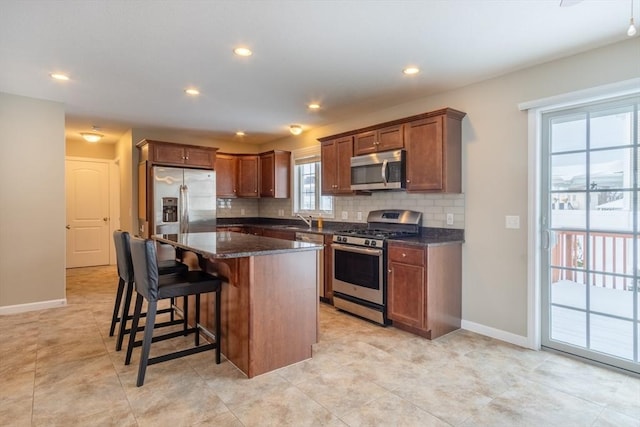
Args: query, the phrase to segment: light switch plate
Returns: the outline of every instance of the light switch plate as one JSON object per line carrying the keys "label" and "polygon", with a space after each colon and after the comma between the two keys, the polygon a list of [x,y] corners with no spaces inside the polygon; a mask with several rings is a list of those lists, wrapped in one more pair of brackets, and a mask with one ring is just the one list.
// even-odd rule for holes
{"label": "light switch plate", "polygon": [[341,216],[342,219],[344,220],[348,219],[348,211],[342,211]]}
{"label": "light switch plate", "polygon": [[357,220],[360,221],[362,220],[362,213],[363,212],[359,211],[357,213]]}
{"label": "light switch plate", "polygon": [[240,215],[245,215],[245,210],[246,209],[242,208],[240,213],[242,214]]}
{"label": "light switch plate", "polygon": [[505,227],[508,229],[519,229],[520,227],[520,217],[518,216],[511,216],[507,215],[506,217],[505,215]]}

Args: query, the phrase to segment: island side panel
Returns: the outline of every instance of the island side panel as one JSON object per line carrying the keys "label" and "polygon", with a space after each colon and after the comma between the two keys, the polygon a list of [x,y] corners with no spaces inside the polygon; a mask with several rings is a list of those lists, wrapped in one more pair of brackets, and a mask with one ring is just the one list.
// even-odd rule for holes
{"label": "island side panel", "polygon": [[431,340],[461,328],[461,288],[462,280],[461,273],[462,253],[461,244],[429,246],[427,257],[427,285],[428,289],[427,308],[429,328],[431,332]]}
{"label": "island side panel", "polygon": [[[208,272],[224,276],[228,281],[223,283],[221,303],[221,327],[222,331],[221,346],[221,351],[224,356],[239,369],[250,377],[249,372],[249,286],[250,258],[236,258],[227,260],[208,260],[206,268]],[[212,307],[211,314],[207,319],[207,329],[214,331],[214,311]]]}
{"label": "island side panel", "polygon": [[262,374],[294,363],[311,358],[312,344],[316,343],[318,319],[318,300],[316,283],[317,251],[304,251],[262,256],[252,257],[253,265],[251,281],[251,305],[250,358],[249,377]]}

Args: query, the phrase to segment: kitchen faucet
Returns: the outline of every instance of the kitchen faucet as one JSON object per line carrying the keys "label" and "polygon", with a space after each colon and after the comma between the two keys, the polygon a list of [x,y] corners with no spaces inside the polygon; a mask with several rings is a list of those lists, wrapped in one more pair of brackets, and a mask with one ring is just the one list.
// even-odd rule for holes
{"label": "kitchen faucet", "polygon": [[312,227],[313,217],[310,215],[307,220],[304,216],[300,215],[302,214],[297,213],[296,216],[303,220],[306,225],[310,228]]}

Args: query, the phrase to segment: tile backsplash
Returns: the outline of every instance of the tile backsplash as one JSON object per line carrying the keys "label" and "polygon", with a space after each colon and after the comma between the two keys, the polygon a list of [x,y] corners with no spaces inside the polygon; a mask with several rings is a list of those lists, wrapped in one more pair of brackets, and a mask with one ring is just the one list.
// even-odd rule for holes
{"label": "tile backsplash", "polygon": [[[423,212],[423,227],[451,228],[464,229],[465,215],[465,199],[464,194],[412,194],[404,192],[390,192],[375,192],[370,196],[343,196],[334,198],[335,207],[334,212],[334,218],[327,218],[328,221],[359,222],[365,223],[368,212],[372,210],[385,209],[405,209]],[[218,198],[217,217],[255,217],[278,218],[283,219],[292,217],[292,204],[291,199],[223,199],[229,201],[230,207],[223,207]],[[453,214],[453,224],[446,224],[447,214]],[[357,219],[360,212],[362,219]]]}

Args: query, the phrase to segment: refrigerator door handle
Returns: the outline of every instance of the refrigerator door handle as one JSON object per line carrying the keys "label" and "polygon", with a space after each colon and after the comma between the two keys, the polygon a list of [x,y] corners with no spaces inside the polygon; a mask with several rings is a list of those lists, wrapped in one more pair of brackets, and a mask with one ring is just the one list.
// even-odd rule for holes
{"label": "refrigerator door handle", "polygon": [[189,216],[188,195],[188,187],[185,185],[181,185],[180,188],[181,215],[180,222],[180,233],[187,233],[188,231]]}

